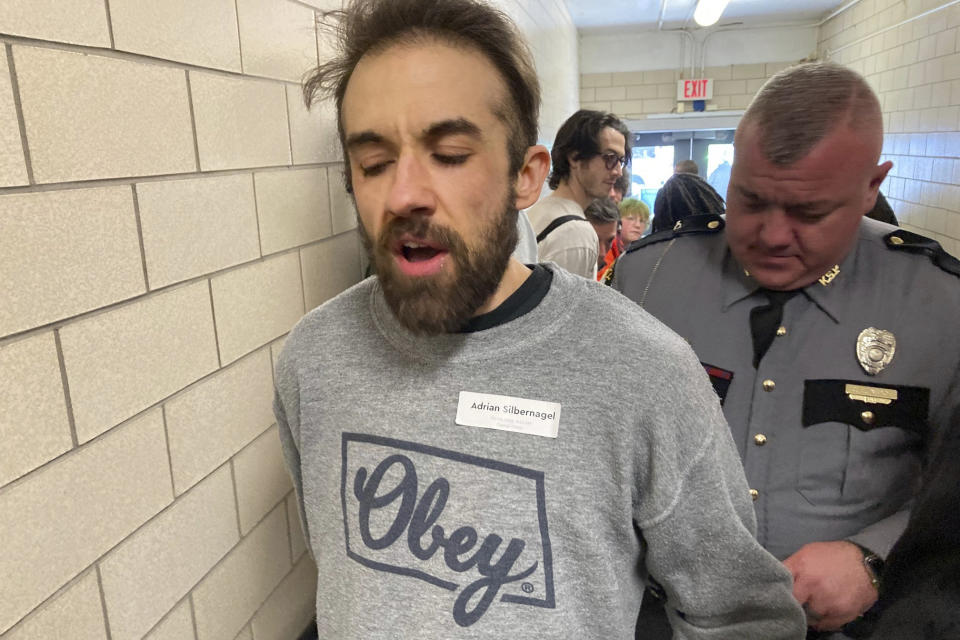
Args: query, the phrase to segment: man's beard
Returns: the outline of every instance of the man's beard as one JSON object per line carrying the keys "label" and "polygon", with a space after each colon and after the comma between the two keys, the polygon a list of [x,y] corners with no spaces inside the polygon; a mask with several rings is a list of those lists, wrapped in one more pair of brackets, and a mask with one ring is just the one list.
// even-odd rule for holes
{"label": "man's beard", "polygon": [[[386,301],[400,324],[416,334],[454,333],[463,329],[467,322],[498,288],[518,239],[517,210],[512,206],[516,196],[510,193],[489,225],[479,230],[470,248],[457,231],[431,222],[432,216],[415,214],[409,217],[394,217],[388,220],[374,244],[363,225],[359,225],[362,240],[380,282]],[[401,272],[395,262],[393,248],[402,234],[408,234],[445,248],[448,252],[441,272],[435,276],[411,277]]]}

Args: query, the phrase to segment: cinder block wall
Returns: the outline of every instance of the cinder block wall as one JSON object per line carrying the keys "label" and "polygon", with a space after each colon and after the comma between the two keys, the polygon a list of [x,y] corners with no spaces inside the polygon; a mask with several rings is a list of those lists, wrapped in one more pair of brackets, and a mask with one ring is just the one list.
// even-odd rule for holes
{"label": "cinder block wall", "polygon": [[[628,72],[582,74],[581,79],[580,99],[582,108],[608,111],[626,119],[642,119],[654,114],[670,113],[676,108],[677,82],[682,79],[680,71],[675,69]],[[704,68],[703,77],[714,79],[714,98],[707,102],[722,110],[733,109],[744,110],[754,95],[768,78],[793,63],[776,62],[772,63],[740,64]]]}
{"label": "cinder block wall", "polygon": [[865,75],[881,99],[885,128],[884,159],[893,161],[894,166],[882,189],[904,227],[935,239],[954,255],[960,256],[960,36],[960,5],[938,10],[947,0],[865,0],[852,9],[823,25],[819,43],[821,56],[848,66]]}
{"label": "cinder block wall", "polygon": [[271,411],[272,365],[285,334],[303,313],[361,279],[361,258],[353,214],[342,186],[340,158],[331,110],[305,111],[298,86],[302,73],[319,61],[315,13],[330,3],[319,0],[3,0],[0,4],[0,566],[0,635],[5,639],[289,640],[298,636],[312,618],[315,570],[305,549]]}

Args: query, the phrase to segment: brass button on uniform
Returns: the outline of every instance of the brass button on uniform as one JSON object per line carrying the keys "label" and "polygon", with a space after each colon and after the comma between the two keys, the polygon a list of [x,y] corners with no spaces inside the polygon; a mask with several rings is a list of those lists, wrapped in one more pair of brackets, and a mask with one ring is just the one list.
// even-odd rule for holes
{"label": "brass button on uniform", "polygon": [[754,437],[754,441],[757,446],[764,446],[767,441],[767,437],[763,434],[756,434]]}
{"label": "brass button on uniform", "polygon": [[715,220],[708,223],[708,228],[712,230],[718,228],[720,224],[718,221]]}
{"label": "brass button on uniform", "polygon": [[875,414],[871,411],[863,411],[860,416],[862,420],[865,424],[870,425],[874,424],[875,420]]}
{"label": "brass button on uniform", "polygon": [[785,336],[787,334],[787,330],[785,326],[781,326],[776,330],[776,335],[779,337]]}
{"label": "brass button on uniform", "polygon": [[898,236],[891,236],[889,239],[889,243],[893,245],[900,245],[904,244],[904,240]]}
{"label": "brass button on uniform", "polygon": [[774,390],[776,385],[773,380],[767,379],[762,382],[762,387],[766,392],[770,392]]}
{"label": "brass button on uniform", "polygon": [[749,489],[749,493],[753,501],[757,500],[759,496],[759,491],[754,489]]}

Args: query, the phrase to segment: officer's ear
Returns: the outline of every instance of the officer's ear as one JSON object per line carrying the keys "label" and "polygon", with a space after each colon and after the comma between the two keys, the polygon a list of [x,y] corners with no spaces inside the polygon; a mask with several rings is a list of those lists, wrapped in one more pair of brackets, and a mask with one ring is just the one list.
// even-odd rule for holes
{"label": "officer's ear", "polygon": [[870,181],[869,185],[872,192],[876,192],[877,191],[893,165],[892,161],[887,161],[874,168],[870,177]]}
{"label": "officer's ear", "polygon": [[523,163],[517,175],[515,208],[520,209],[528,208],[538,200],[545,180],[550,167],[550,154],[544,145],[535,145],[528,148],[525,154]]}
{"label": "officer's ear", "polygon": [[866,196],[867,201],[865,210],[868,211],[872,209],[876,200],[877,195],[880,186],[886,177],[893,165],[892,161],[887,161],[875,167],[871,171],[868,189]]}

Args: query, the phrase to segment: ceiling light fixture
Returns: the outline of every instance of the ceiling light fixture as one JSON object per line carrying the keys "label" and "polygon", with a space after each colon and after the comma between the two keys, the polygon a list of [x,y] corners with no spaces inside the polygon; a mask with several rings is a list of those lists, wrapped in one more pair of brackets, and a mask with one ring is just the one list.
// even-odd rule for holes
{"label": "ceiling light fixture", "polygon": [[719,20],[729,1],[730,0],[699,0],[694,13],[694,19],[697,24],[703,27],[707,27],[713,25]]}

